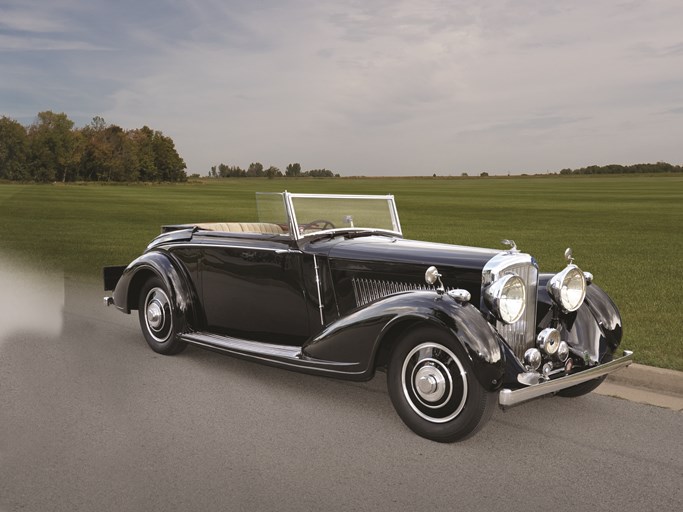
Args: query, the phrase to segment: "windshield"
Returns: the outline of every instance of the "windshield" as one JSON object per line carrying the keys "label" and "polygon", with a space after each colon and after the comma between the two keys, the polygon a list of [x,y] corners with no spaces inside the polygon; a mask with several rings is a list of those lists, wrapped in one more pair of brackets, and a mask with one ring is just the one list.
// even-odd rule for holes
{"label": "windshield", "polygon": [[281,194],[257,193],[257,206],[260,222],[287,224],[296,239],[323,232],[347,231],[382,231],[401,235],[401,229],[396,210],[393,196],[328,195],[316,194],[295,194],[286,192]]}

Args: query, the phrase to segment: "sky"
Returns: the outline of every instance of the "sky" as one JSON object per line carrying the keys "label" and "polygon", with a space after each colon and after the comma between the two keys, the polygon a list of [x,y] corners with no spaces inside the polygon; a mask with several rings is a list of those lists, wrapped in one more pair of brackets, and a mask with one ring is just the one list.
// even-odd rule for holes
{"label": "sky", "polygon": [[592,165],[656,162],[683,163],[683,4],[680,0],[638,1],[578,0],[559,2],[547,0],[488,1],[402,0],[265,0],[0,0],[0,114],[29,125],[40,111],[64,112],[80,127],[98,116],[127,130],[146,125],[172,138],[190,173],[205,175],[218,163],[247,167],[253,161],[284,170],[288,163],[300,162],[303,170],[326,168],[342,175],[432,175],[545,173]]}

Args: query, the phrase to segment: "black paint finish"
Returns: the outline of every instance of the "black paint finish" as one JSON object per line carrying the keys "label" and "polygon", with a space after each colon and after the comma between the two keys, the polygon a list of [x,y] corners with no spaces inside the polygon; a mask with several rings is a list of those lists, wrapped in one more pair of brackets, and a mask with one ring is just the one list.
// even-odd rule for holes
{"label": "black paint finish", "polygon": [[[525,370],[487,319],[475,306],[481,304],[482,267],[500,251],[406,240],[393,236],[328,236],[296,242],[281,236],[217,233],[180,226],[170,228],[151,243],[146,252],[123,271],[112,267],[105,282],[110,287],[120,274],[114,293],[114,304],[125,313],[137,308],[137,294],[148,277],[158,274],[171,291],[176,324],[183,339],[200,346],[265,363],[306,372],[357,380],[370,379],[403,332],[419,323],[435,325],[450,333],[464,349],[480,384],[490,392],[504,385],[517,386],[516,375]],[[551,275],[539,275],[537,331],[549,326],[560,328],[563,338],[600,361],[615,351],[621,339],[621,319],[614,303],[595,285],[589,285],[585,304],[573,315],[559,312],[544,288]],[[354,293],[354,279],[424,286],[424,271],[433,264],[440,268],[446,288],[464,288],[472,294],[471,302],[465,305],[435,291],[410,291],[393,294],[360,306]]]}

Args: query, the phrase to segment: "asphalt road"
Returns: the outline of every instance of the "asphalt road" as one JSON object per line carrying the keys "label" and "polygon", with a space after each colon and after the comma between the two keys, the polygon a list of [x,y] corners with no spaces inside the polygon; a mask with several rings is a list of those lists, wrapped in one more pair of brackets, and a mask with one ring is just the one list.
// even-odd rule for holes
{"label": "asphalt road", "polygon": [[[442,445],[417,437],[402,424],[389,402],[383,373],[368,383],[348,383],[271,368],[190,347],[177,357],[159,356],[146,347],[135,318],[101,306],[102,293],[95,285],[66,281],[63,321],[50,330],[40,326],[40,309],[34,311],[31,323],[0,332],[0,511],[87,511],[336,510],[502,510],[683,511],[683,413],[598,395],[574,399],[552,398],[539,400],[505,412],[497,410],[484,430],[462,443]],[[23,297],[18,304],[31,304],[30,297]]]}

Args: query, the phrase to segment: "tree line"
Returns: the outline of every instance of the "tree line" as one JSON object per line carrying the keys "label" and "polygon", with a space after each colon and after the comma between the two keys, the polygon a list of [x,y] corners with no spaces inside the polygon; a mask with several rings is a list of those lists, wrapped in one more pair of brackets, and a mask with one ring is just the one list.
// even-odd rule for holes
{"label": "tree line", "polygon": [[25,126],[5,116],[0,117],[0,179],[16,181],[53,182],[92,181],[115,181],[119,182],[156,181],[178,182],[187,180],[186,164],[176,151],[173,139],[144,125],[141,129],[125,130],[117,125],[109,125],[99,116],[95,117],[90,124],[82,128],[75,128],[74,123],[66,114],[46,111],[39,113],[31,125]]}
{"label": "tree line", "polygon": [[602,166],[598,166],[594,165],[576,169],[571,169],[567,168],[560,171],[560,175],[565,175],[574,174],[578,175],[589,174],[620,174],[643,173],[674,173],[683,172],[683,166],[679,165],[674,165],[664,162],[658,162],[653,164],[649,163],[626,165],[613,164]]}
{"label": "tree line", "polygon": [[314,169],[302,172],[300,163],[288,163],[284,175],[278,167],[270,166],[266,170],[261,162],[255,162],[250,164],[246,170],[238,166],[227,165],[222,163],[216,166],[212,166],[209,173],[209,177],[218,178],[224,178],[263,177],[272,178],[279,177],[339,177],[341,176],[328,169]]}

